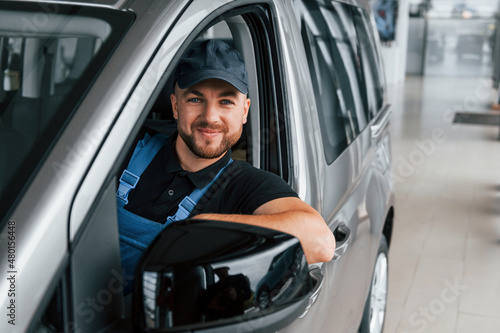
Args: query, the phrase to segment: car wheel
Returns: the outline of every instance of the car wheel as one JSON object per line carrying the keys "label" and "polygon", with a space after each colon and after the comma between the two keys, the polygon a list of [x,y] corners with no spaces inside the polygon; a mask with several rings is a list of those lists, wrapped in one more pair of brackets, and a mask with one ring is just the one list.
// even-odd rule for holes
{"label": "car wheel", "polygon": [[383,331],[387,301],[388,279],[388,264],[387,255],[388,251],[387,242],[384,236],[382,234],[376,261],[369,293],[365,306],[364,312],[359,331],[359,333],[380,333]]}

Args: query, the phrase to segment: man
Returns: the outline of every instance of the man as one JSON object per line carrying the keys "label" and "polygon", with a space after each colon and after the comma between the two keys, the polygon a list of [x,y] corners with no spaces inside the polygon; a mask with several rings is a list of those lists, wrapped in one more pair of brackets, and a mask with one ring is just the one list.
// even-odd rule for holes
{"label": "man", "polygon": [[[329,261],[334,255],[335,241],[332,233],[318,212],[298,198],[297,194],[280,177],[253,167],[248,162],[232,161],[230,148],[240,139],[243,126],[246,122],[250,105],[247,74],[244,62],[238,52],[219,39],[195,43],[182,58],[175,73],[175,89],[171,99],[174,117],[177,121],[177,133],[168,139],[156,140],[159,136],[147,137],[139,143],[127,169],[134,176],[124,173],[118,193],[120,234],[122,247],[122,260],[134,267],[140,253],[131,254],[131,247],[145,248],[165,225],[188,216],[200,219],[236,222],[271,228],[291,234],[299,239],[309,263]],[[151,157],[139,157],[143,148],[154,145],[161,148],[145,154]],[[144,165],[134,170],[138,160]],[[134,180],[126,181],[127,176]],[[203,195],[208,190],[210,195]]]}

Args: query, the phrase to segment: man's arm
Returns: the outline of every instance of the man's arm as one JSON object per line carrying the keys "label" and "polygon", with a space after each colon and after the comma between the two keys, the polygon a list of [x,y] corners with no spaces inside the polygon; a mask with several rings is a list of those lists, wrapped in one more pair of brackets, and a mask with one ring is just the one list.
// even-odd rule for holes
{"label": "man's arm", "polygon": [[273,200],[268,202],[256,209],[253,215],[223,214],[201,214],[194,217],[198,219],[217,220],[242,223],[257,226],[269,228],[284,232],[295,236],[300,242],[304,250],[306,258],[309,264],[330,261],[333,257],[335,249],[335,239],[332,232],[327,225],[319,213],[313,208],[298,198],[287,197]]}

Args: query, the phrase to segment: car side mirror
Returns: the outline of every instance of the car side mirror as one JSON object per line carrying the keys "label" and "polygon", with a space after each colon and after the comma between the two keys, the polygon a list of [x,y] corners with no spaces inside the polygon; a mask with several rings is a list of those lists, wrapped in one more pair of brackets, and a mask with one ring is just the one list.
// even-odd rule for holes
{"label": "car side mirror", "polygon": [[269,229],[235,223],[215,221],[187,220],[170,225],[161,232],[141,258],[137,267],[133,298],[133,314],[134,328],[140,332],[178,332],[182,331],[199,332],[217,332],[219,327],[225,331],[250,332],[267,332],[282,329],[303,314],[308,305],[314,282],[309,273],[309,268],[299,241],[290,235]]}

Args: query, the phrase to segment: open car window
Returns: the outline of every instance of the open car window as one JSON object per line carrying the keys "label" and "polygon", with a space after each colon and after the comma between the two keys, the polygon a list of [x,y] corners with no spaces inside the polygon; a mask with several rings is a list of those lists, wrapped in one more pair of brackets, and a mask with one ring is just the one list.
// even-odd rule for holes
{"label": "open car window", "polygon": [[[278,52],[270,26],[266,27],[269,23],[265,7],[257,5],[253,8],[249,6],[246,10],[242,9],[240,14],[221,16],[196,36],[195,40],[220,39],[227,43],[241,54],[245,62],[249,77],[249,91],[248,96],[251,100],[248,121],[244,126],[241,138],[232,148],[232,155],[234,159],[246,161],[258,168],[275,173],[288,181],[288,150],[286,138],[287,132],[286,127],[285,102],[282,95],[280,70],[278,64]],[[153,105],[142,127],[147,131],[152,130],[165,134],[170,135],[176,130],[176,124],[173,118],[170,97],[174,86],[173,72],[166,81]],[[135,140],[142,138],[142,133]]]}

